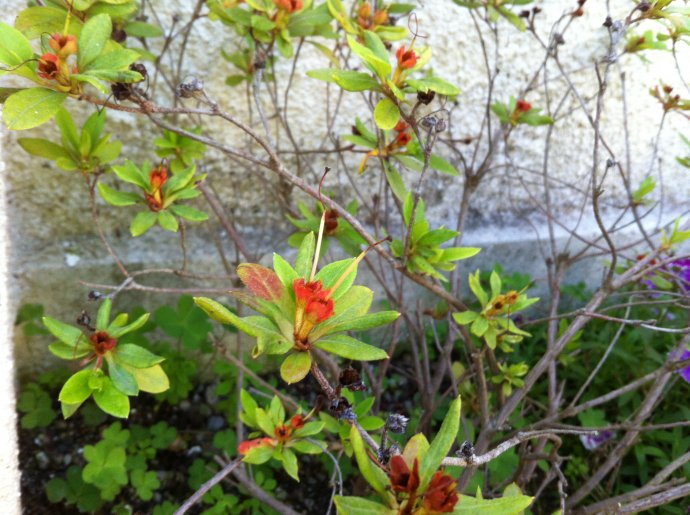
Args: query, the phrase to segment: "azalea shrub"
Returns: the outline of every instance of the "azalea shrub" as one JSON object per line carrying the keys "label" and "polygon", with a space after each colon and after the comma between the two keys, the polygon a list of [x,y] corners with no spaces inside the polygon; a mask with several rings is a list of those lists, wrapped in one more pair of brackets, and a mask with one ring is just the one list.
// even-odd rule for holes
{"label": "azalea shrub", "polygon": [[[549,4],[527,0],[453,0],[442,6],[360,0],[199,0],[190,12],[167,17],[163,4],[130,0],[51,0],[33,2],[0,28],[2,120],[9,131],[29,131],[15,143],[81,195],[95,239],[116,268],[116,283],[90,275],[74,286],[74,298],[87,299],[87,309],[69,318],[58,305],[25,304],[17,315],[15,327],[68,365],[34,378],[22,389],[17,407],[23,432],[72,427],[84,451],[33,489],[49,500],[82,512],[325,513],[406,515],[635,512],[657,507],[665,513],[685,513],[690,489],[690,441],[683,436],[689,414],[683,401],[690,378],[690,293],[689,220],[679,209],[663,209],[676,198],[664,189],[660,151],[689,141],[666,127],[671,121],[686,129],[690,100],[682,68],[690,41],[690,13],[682,0],[623,1],[607,6],[594,34],[585,25],[591,6],[584,0]],[[499,187],[500,209],[546,229],[539,241],[544,274],[534,279],[472,242],[467,229],[492,216],[479,194]],[[443,9],[471,22],[474,31],[463,39],[484,61],[486,91],[477,101],[463,91],[470,79],[446,73],[435,57],[451,50],[430,45],[428,10]],[[592,163],[559,173],[550,161],[561,133],[579,124],[590,138],[579,150]],[[675,63],[674,77],[659,77],[640,98],[628,99],[623,67],[645,66],[660,56]],[[507,46],[519,43],[541,49],[540,63],[520,85],[502,79]],[[636,104],[658,107],[660,120],[650,149],[631,148]],[[213,70],[199,70],[186,55],[202,19],[220,34],[205,51],[218,58]],[[308,128],[288,108],[317,91],[324,103],[321,121]],[[591,67],[574,70],[567,54],[582,41],[597,41]],[[251,209],[228,193],[226,179],[250,182],[260,201]],[[132,262],[124,257],[133,240],[165,264]],[[584,263],[596,278],[588,285],[567,283],[569,272]],[[607,124],[610,104],[625,113],[620,132]],[[124,126],[146,125],[146,135],[133,141]],[[537,166],[529,163],[530,141],[542,144]],[[132,303],[130,294],[147,292],[146,309]],[[677,171],[688,167],[688,157],[671,155]],[[608,87],[614,80],[623,92],[622,107]],[[638,162],[652,163],[643,174],[635,168]]]}

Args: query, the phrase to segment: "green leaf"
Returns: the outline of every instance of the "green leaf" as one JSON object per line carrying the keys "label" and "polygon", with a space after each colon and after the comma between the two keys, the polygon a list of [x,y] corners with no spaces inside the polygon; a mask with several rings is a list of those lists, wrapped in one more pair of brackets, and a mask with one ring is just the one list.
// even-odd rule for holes
{"label": "green leaf", "polygon": [[163,36],[163,32],[161,28],[155,25],[149,23],[138,21],[131,21],[124,26],[124,29],[128,36],[142,38],[154,38]]}
{"label": "green leaf", "polygon": [[125,395],[134,396],[140,392],[136,381],[134,377],[127,369],[115,362],[112,358],[112,353],[108,353],[106,357],[108,364],[108,372],[115,388]]}
{"label": "green leaf", "polygon": [[[7,68],[14,68],[13,73],[27,77],[31,77],[35,74],[30,68],[22,65],[33,59],[34,55],[30,43],[24,35],[16,29],[3,22],[0,22],[0,64]],[[0,75],[5,74],[1,70]]]}
{"label": "green leaf", "polygon": [[165,358],[156,355],[144,348],[134,344],[126,343],[124,344],[118,344],[114,357],[117,362],[137,368],[147,368],[162,362]]}
{"label": "green leaf", "polygon": [[299,276],[295,269],[283,258],[279,254],[275,253],[273,255],[273,267],[283,286],[289,291],[293,288],[293,283]]}
{"label": "green leaf", "polygon": [[105,298],[98,309],[96,323],[96,329],[99,331],[105,331],[109,324],[111,314],[112,302],[112,298]]}
{"label": "green leaf", "polygon": [[48,121],[59,111],[67,96],[67,94],[45,88],[37,87],[22,90],[9,96],[5,102],[3,110],[3,117],[8,129],[15,130],[23,130],[32,128],[40,125]]}
{"label": "green leaf", "polygon": [[[43,34],[50,35],[63,30],[67,11],[59,8],[46,6],[37,6],[24,9],[20,12],[15,21],[15,27],[25,35],[29,39],[34,39],[39,37]],[[77,16],[71,17],[70,32],[77,34],[81,29],[82,23]]]}
{"label": "green leaf", "polygon": [[130,232],[133,237],[139,236],[143,234],[151,228],[156,222],[158,218],[157,213],[150,211],[143,211],[138,213],[132,221],[130,227]]}
{"label": "green leaf", "polygon": [[488,301],[488,297],[486,293],[483,289],[480,282],[479,273],[479,269],[473,274],[469,275],[468,283],[472,291],[479,301],[482,306],[486,305]]}
{"label": "green leaf", "polygon": [[400,315],[400,313],[393,311],[382,311],[380,312],[366,314],[342,320],[338,323],[329,327],[329,333],[339,331],[362,331],[388,324],[396,320]]}
{"label": "green leaf", "polygon": [[461,409],[461,400],[459,395],[451,404],[439,431],[431,443],[420,463],[419,469],[420,479],[420,490],[423,492],[434,474],[439,468],[443,459],[446,457],[456,439],[459,429]]}
{"label": "green leaf", "polygon": [[[354,261],[354,258],[336,261],[325,266],[315,275],[315,280],[322,280],[324,290],[331,289],[340,279]],[[334,301],[339,299],[345,293],[350,289],[356,277],[357,267],[354,267],[348,274],[331,296]]]}
{"label": "green leaf", "polygon": [[338,496],[333,497],[339,515],[393,515],[399,512],[377,502],[360,497],[346,496]]}
{"label": "green leaf", "polygon": [[120,166],[114,166],[113,170],[118,177],[119,178],[124,181],[135,185],[145,190],[147,190],[149,186],[147,175],[138,168],[135,164],[128,160],[126,160],[124,165]]}
{"label": "green leaf", "polygon": [[59,321],[50,317],[43,317],[42,320],[48,331],[60,341],[72,347],[76,346],[82,340],[86,340],[81,330],[77,328]]}
{"label": "green leaf", "polygon": [[145,368],[136,368],[122,363],[122,367],[126,369],[136,380],[139,390],[154,394],[163,392],[169,389],[170,385],[169,380],[165,372],[159,364]]}
{"label": "green leaf", "polygon": [[323,453],[323,448],[315,443],[305,440],[298,440],[291,444],[290,448],[295,450],[303,454],[319,454]]}
{"label": "green leaf", "polygon": [[312,267],[315,250],[315,237],[313,232],[309,232],[303,239],[298,251],[295,263],[295,269],[299,277],[308,278]]}
{"label": "green leaf", "polygon": [[296,456],[289,448],[283,448],[280,455],[284,470],[294,479],[299,482],[298,469],[298,464]]}
{"label": "green leaf", "polygon": [[98,189],[101,196],[108,204],[119,207],[133,205],[141,201],[141,197],[131,192],[124,192],[116,190],[102,183],[98,183]]}
{"label": "green leaf", "polygon": [[257,423],[259,427],[263,432],[272,437],[274,436],[275,428],[275,424],[271,417],[267,414],[265,410],[261,408],[257,408],[255,411],[255,415]]}
{"label": "green leaf", "polygon": [[383,470],[373,464],[368,455],[362,438],[356,426],[352,425],[350,431],[350,438],[357,462],[359,470],[362,475],[376,492],[384,499],[388,501],[392,499],[392,495],[388,491],[390,487],[390,480]]}
{"label": "green leaf", "polygon": [[393,101],[386,97],[379,101],[374,110],[374,116],[377,126],[383,130],[389,130],[395,127],[400,118],[400,112],[398,107]]}
{"label": "green leaf", "polygon": [[163,210],[158,212],[157,219],[159,224],[162,228],[171,232],[177,232],[179,228],[179,225],[175,217],[167,210]]}
{"label": "green leaf", "polygon": [[393,193],[401,203],[406,198],[407,192],[403,180],[401,176],[394,167],[387,164],[385,171],[387,181]]}
{"label": "green leaf", "polygon": [[426,93],[429,91],[433,91],[439,94],[449,96],[457,95],[461,92],[457,87],[437,77],[430,77],[416,80],[410,79],[406,79],[407,84],[419,92]]}
{"label": "green leaf", "polygon": [[59,401],[69,404],[79,404],[83,402],[91,395],[92,391],[91,387],[89,385],[89,380],[94,374],[93,370],[88,369],[80,371],[72,375],[63,386],[58,397]]}
{"label": "green leaf", "polygon": [[62,142],[64,147],[69,147],[76,152],[77,152],[79,144],[79,138],[76,126],[69,112],[65,108],[60,108],[55,117],[55,122],[60,130],[62,137]]}
{"label": "green leaf", "polygon": [[325,423],[321,421],[316,421],[314,422],[310,422],[306,424],[301,428],[294,431],[293,436],[296,438],[303,438],[321,433],[325,425]]}
{"label": "green leaf", "polygon": [[193,222],[202,222],[208,220],[208,214],[204,212],[187,205],[173,205],[170,209],[174,214],[180,217]]}
{"label": "green leaf", "polygon": [[61,359],[72,360],[88,355],[93,349],[86,339],[83,339],[78,346],[71,346],[59,341],[50,344],[48,348],[50,352]]}
{"label": "green leaf", "polygon": [[381,89],[378,83],[370,74],[348,70],[333,70],[332,75],[333,81],[342,88],[347,91],[353,92],[368,91],[366,90],[377,91]]}
{"label": "green leaf", "polygon": [[526,496],[510,496],[497,499],[486,500],[460,494],[460,498],[452,514],[461,515],[473,515],[479,513],[482,515],[516,515],[528,508],[534,498]]}
{"label": "green leaf", "polygon": [[112,30],[112,23],[110,17],[106,14],[100,14],[89,19],[82,28],[78,41],[78,69],[81,71],[87,70],[89,64],[95,60],[103,51],[110,37]]}
{"label": "green leaf", "polygon": [[193,302],[198,306],[212,318],[212,319],[222,323],[232,325],[251,336],[257,336],[257,329],[236,315],[219,303],[211,299],[202,297],[195,297]]}
{"label": "green leaf", "polygon": [[460,174],[455,167],[447,161],[439,156],[434,154],[431,154],[429,162],[429,166],[433,169],[446,174],[453,176],[457,176]]}
{"label": "green leaf", "polygon": [[139,53],[133,50],[126,49],[122,49],[102,54],[93,60],[86,69],[80,69],[81,74],[82,73],[104,70],[120,71],[128,69],[129,65],[135,62],[140,57]]}
{"label": "green leaf", "polygon": [[454,247],[452,248],[443,249],[439,259],[441,261],[447,261],[445,262],[460,260],[469,258],[474,256],[478,254],[481,250],[481,248],[469,247]]}
{"label": "green leaf", "polygon": [[69,152],[61,146],[56,144],[49,140],[37,138],[19,138],[17,142],[28,153],[40,157],[52,160],[55,160],[61,158],[71,159]]}
{"label": "green leaf", "polygon": [[353,52],[361,58],[367,67],[373,71],[383,81],[391,72],[391,66],[387,56],[384,60],[377,56],[374,51],[357,42],[354,38],[348,35],[347,37],[348,43]]}
{"label": "green leaf", "polygon": [[483,336],[487,330],[489,326],[488,320],[481,316],[476,318],[472,324],[471,328],[471,332],[475,335],[479,337]]}
{"label": "green leaf", "polygon": [[349,336],[340,334],[323,337],[313,344],[315,347],[348,359],[363,361],[370,361],[375,360],[388,359],[388,355],[384,350],[365,343]]}
{"label": "green leaf", "polygon": [[243,462],[257,465],[262,464],[270,460],[274,453],[274,448],[270,445],[260,445],[249,450],[242,460]]}
{"label": "green leaf", "polygon": [[479,315],[478,313],[471,311],[463,311],[465,312],[454,313],[452,315],[455,321],[460,325],[466,325],[474,321]]}
{"label": "green leaf", "polygon": [[122,418],[127,418],[130,410],[130,405],[128,396],[117,389],[110,378],[104,376],[101,389],[93,392],[93,396],[96,403],[103,411],[115,417]]}
{"label": "green leaf", "polygon": [[290,384],[298,382],[308,375],[312,363],[312,359],[309,352],[293,352],[284,360],[280,368],[280,373],[283,380]]}

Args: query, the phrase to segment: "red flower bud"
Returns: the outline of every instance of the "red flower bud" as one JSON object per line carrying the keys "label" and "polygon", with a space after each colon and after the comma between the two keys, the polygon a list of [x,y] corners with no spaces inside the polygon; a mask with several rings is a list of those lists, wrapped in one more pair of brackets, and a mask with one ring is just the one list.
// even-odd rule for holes
{"label": "red flower bud", "polygon": [[411,141],[412,137],[407,133],[404,132],[399,134],[396,138],[395,142],[397,146],[403,147],[405,146]]}
{"label": "red flower bud", "polygon": [[458,495],[455,489],[457,483],[449,476],[437,471],[433,477],[424,495],[424,500],[423,505],[428,513],[452,513],[459,499]]}
{"label": "red flower bud", "polygon": [[293,428],[294,429],[298,429],[302,428],[305,424],[304,418],[303,416],[298,414],[299,415],[294,415],[291,419],[290,424]]}
{"label": "red flower bud", "polygon": [[390,470],[389,475],[392,489],[397,492],[401,492],[411,494],[415,492],[420,485],[420,481],[418,467],[418,461],[415,457],[411,472],[403,457],[399,455],[394,455],[390,461]]}
{"label": "red flower bud", "polygon": [[524,100],[521,99],[517,101],[515,109],[516,111],[525,113],[531,110],[532,109],[532,105],[528,102]]}
{"label": "red flower bud", "polygon": [[334,313],[334,302],[330,299],[326,299],[321,297],[317,297],[309,301],[305,310],[307,318],[315,324],[322,322],[331,317]]}
{"label": "red flower bud", "polygon": [[110,337],[108,333],[104,331],[94,332],[90,337],[90,340],[94,347],[95,353],[100,356],[113,349],[117,346],[117,340]]}
{"label": "red flower bud", "polygon": [[60,65],[60,60],[57,55],[50,53],[45,53],[39,58],[38,71],[37,73],[39,77],[49,80],[53,80],[58,76]]}
{"label": "red flower bud", "polygon": [[326,293],[323,289],[322,281],[306,282],[302,278],[294,280],[293,287],[298,304],[305,304],[315,297],[322,296]]}
{"label": "red flower bud", "polygon": [[162,165],[158,167],[151,170],[150,175],[150,184],[153,190],[158,190],[167,182],[168,178],[168,169]]}
{"label": "red flower bud", "polygon": [[398,121],[398,122],[394,128],[394,130],[398,132],[402,132],[406,131],[409,127],[409,125],[403,120]]}
{"label": "red flower bud", "polygon": [[404,45],[397,50],[396,55],[398,63],[398,67],[401,69],[410,69],[414,67],[417,63],[418,56],[412,48],[406,51]]}
{"label": "red flower bud", "polygon": [[285,443],[289,438],[292,432],[292,428],[288,426],[284,425],[280,425],[275,428],[274,433],[276,438],[279,443]]}

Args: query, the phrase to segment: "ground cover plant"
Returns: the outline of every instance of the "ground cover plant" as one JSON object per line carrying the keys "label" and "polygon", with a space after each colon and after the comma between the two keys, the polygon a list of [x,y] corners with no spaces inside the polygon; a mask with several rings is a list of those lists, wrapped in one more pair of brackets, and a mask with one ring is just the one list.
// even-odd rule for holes
{"label": "ground cover plant", "polygon": [[[584,0],[562,5],[552,24],[544,26],[544,5],[529,0],[453,1],[460,15],[471,19],[475,31],[465,37],[485,61],[487,88],[475,110],[462,99],[465,79],[435,72],[434,57],[445,50],[426,45],[425,26],[413,3],[276,0],[197,0],[191,15],[167,17],[158,3],[123,0],[49,0],[32,2],[11,24],[0,23],[3,123],[14,132],[49,126],[50,136],[22,135],[16,144],[62,173],[69,188],[80,188],[97,237],[119,272],[119,284],[87,279],[73,287],[87,309],[63,321],[42,304],[24,304],[16,317],[17,330],[45,344],[45,351],[70,364],[26,381],[19,397],[22,485],[27,513],[37,510],[124,513],[223,513],[462,514],[686,512],[690,490],[690,445],[686,400],[690,379],[688,213],[664,208],[675,197],[664,186],[659,150],[666,139],[689,140],[665,127],[669,120],[687,121],[690,104],[681,53],[690,35],[690,11],[682,0],[610,4],[595,35],[602,44],[590,66],[575,70],[563,57],[573,32],[590,8]],[[544,223],[548,237],[539,243],[547,274],[543,281],[482,260],[482,249],[462,241],[485,184],[522,190],[533,209],[522,214],[527,223]],[[249,218],[215,190],[227,163],[273,199],[255,218],[269,221],[252,229],[267,234],[274,244],[264,257],[245,226]],[[234,44],[215,47],[228,95],[215,99],[202,77],[188,73],[185,54],[200,22],[214,22]],[[108,223],[126,212],[129,238],[178,238],[178,265],[165,268],[132,264],[122,257]],[[323,134],[316,140],[303,138],[288,106],[309,93],[296,86],[307,48],[320,54],[324,66],[302,70],[310,87],[324,92]],[[584,173],[558,174],[551,161],[557,133],[579,116],[587,130]],[[535,43],[544,57],[527,82],[513,92],[501,89],[503,51],[518,39]],[[674,62],[673,77],[660,77],[643,99],[628,99],[623,63],[652,61],[662,55]],[[631,148],[629,118],[641,101],[658,104],[659,119],[649,149]],[[150,136],[131,153],[112,123],[113,112],[150,125]],[[602,277],[593,287],[566,283],[567,271],[585,261]],[[442,198],[455,222],[438,224],[437,186],[461,185],[459,198]],[[215,254],[221,274],[209,273],[192,248],[194,231],[204,231],[203,258]],[[540,167],[522,164],[521,137],[541,142]],[[157,295],[153,309],[126,300],[132,291]],[[604,123],[611,105],[623,113],[622,131]],[[228,107],[239,99],[250,106],[246,120]],[[645,153],[646,170],[633,170],[632,154]],[[276,225],[292,227],[284,241],[275,241]],[[677,170],[690,167],[688,156],[672,156]],[[608,91],[614,80],[623,92],[620,103]],[[591,218],[596,234],[580,223]],[[474,112],[476,124],[461,125]]]}

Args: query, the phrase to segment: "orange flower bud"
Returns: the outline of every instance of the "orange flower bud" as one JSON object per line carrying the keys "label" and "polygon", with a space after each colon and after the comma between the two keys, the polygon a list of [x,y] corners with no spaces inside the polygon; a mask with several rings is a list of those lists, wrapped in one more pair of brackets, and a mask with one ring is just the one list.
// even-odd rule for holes
{"label": "orange flower bud", "polygon": [[377,10],[373,18],[374,25],[378,26],[382,25],[386,25],[389,21],[389,19],[388,12],[384,10]]}
{"label": "orange flower bud", "polygon": [[302,0],[274,0],[275,5],[281,10],[285,11],[289,13],[293,13],[301,9],[302,9]]}
{"label": "orange flower bud", "polygon": [[70,55],[77,53],[77,39],[72,35],[63,35],[59,33],[54,33],[49,40],[49,45],[57,54],[59,56],[64,58]]}
{"label": "orange flower bud", "polygon": [[417,63],[418,57],[412,48],[406,51],[404,45],[397,50],[396,55],[398,62],[398,67],[401,69],[410,69],[414,67]]}

